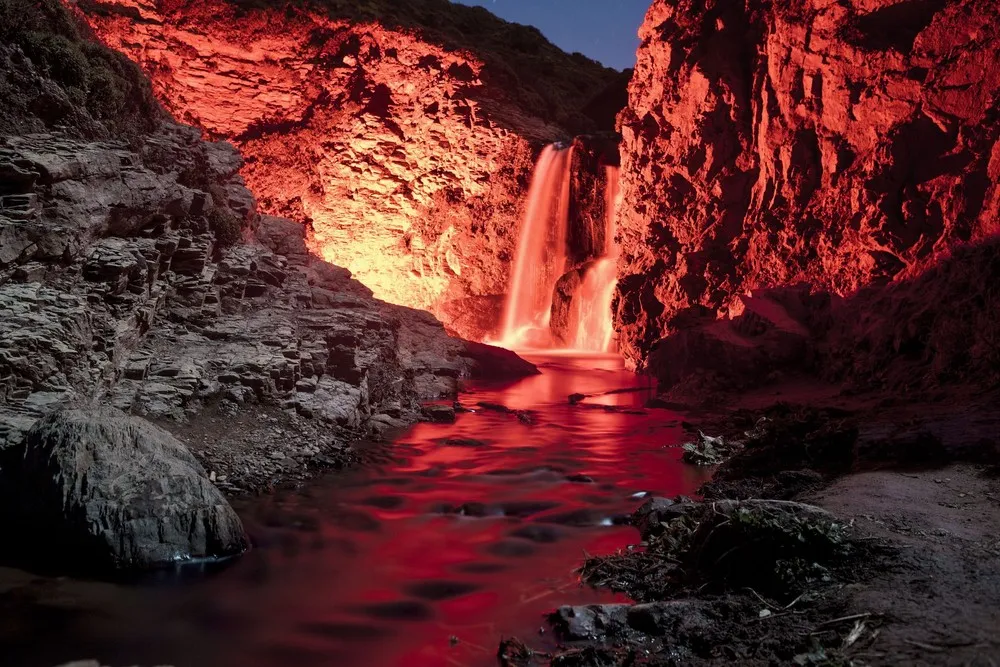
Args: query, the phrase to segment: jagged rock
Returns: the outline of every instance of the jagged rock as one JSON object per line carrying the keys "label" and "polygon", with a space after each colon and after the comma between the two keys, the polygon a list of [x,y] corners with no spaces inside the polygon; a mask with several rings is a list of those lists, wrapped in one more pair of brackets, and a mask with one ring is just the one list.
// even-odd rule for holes
{"label": "jagged rock", "polygon": [[290,220],[268,216],[261,216],[259,235],[262,241],[266,245],[274,252],[285,257],[305,259],[310,254],[306,242],[306,233],[305,226]]}
{"label": "jagged rock", "polygon": [[[1000,89],[1000,29],[993,0],[840,3],[812,0],[764,4],[745,0],[712,3],[656,0],[647,14],[627,108],[619,118],[622,140],[622,203],[619,220],[622,249],[616,323],[624,356],[637,365],[645,363],[657,340],[684,328],[677,317],[698,308],[713,319],[740,314],[742,293],[803,282],[814,288],[846,296],[863,287],[914,276],[965,242],[983,239],[996,232],[1000,197],[1000,125],[995,108]],[[688,342],[691,354],[721,353],[735,360],[734,345],[704,329]],[[670,361],[656,367],[667,372]]]}
{"label": "jagged rock", "polygon": [[[309,227],[308,244],[315,254],[348,269],[382,300],[431,311],[460,336],[480,340],[497,325],[520,221],[521,206],[539,144],[574,134],[552,120],[553,111],[568,121],[586,121],[579,109],[621,75],[575,56],[571,61],[547,44],[530,45],[532,67],[520,72],[517,86],[508,85],[508,60],[518,49],[504,52],[502,69],[491,71],[490,58],[477,56],[478,39],[459,50],[442,47],[437,37],[400,27],[337,16],[345,7],[274,12],[220,0],[143,5],[138,13],[133,2],[114,0],[97,5],[81,4],[80,9],[103,40],[132,57],[150,77],[157,95],[176,115],[235,142],[248,159],[241,172],[267,214],[290,218]],[[561,90],[578,90],[573,110],[517,101],[528,79],[542,78],[558,70]],[[286,247],[279,225],[265,218],[260,238],[279,253],[302,253],[295,233]],[[463,30],[518,30],[481,14],[454,19]],[[283,54],[273,67],[261,68],[257,51]],[[445,4],[432,13],[465,14],[466,7]],[[210,155],[209,164],[220,173],[232,165]],[[565,77],[587,78],[592,85],[568,86]],[[246,208],[230,197],[229,207],[241,212]],[[248,30],[259,21],[265,30]],[[198,24],[197,35],[184,27]]]}
{"label": "jagged rock", "polygon": [[789,372],[798,372],[808,369],[815,355],[814,335],[824,333],[831,300],[825,295],[811,295],[808,289],[759,290],[752,295],[743,295],[733,303],[733,319],[717,319],[702,309],[694,308],[677,316],[674,321],[674,332],[655,346],[648,356],[647,366],[661,381],[662,389],[669,389],[687,377],[698,373],[701,384],[714,383],[728,390],[739,390]]}
{"label": "jagged rock", "polygon": [[91,567],[125,569],[158,567],[203,558],[231,556],[244,552],[247,543],[240,520],[191,453],[170,434],[142,420],[108,409],[59,410],[40,420],[27,434],[22,443],[5,451],[0,468],[0,493],[4,498],[2,511],[17,529],[8,531],[7,548],[15,547],[23,553],[44,558],[69,553],[76,564]]}
{"label": "jagged rock", "polygon": [[574,298],[579,295],[579,290],[587,270],[591,264],[586,264],[564,274],[556,283],[553,293],[553,298],[551,310],[550,331],[553,338],[558,344],[565,346],[571,342],[573,332],[571,330],[574,302]]}
{"label": "jagged rock", "polygon": [[508,350],[494,346],[466,341],[464,345],[463,354],[474,362],[471,372],[471,377],[490,378],[516,378],[540,373],[537,368],[514,353]]}
{"label": "jagged rock", "polygon": [[[73,400],[102,401],[126,411],[180,425],[199,420],[208,407],[223,400],[237,412],[250,406],[282,408],[335,432],[387,428],[383,413],[409,422],[421,418],[420,401],[454,397],[459,377],[504,366],[507,374],[535,371],[512,353],[469,354],[463,342],[449,337],[441,324],[429,314],[380,303],[345,270],[315,259],[305,250],[303,227],[288,220],[266,219],[261,223],[262,237],[287,257],[253,243],[220,248],[205,222],[208,209],[175,209],[176,199],[163,193],[184,193],[180,200],[197,202],[202,191],[179,184],[178,172],[161,161],[186,169],[218,163],[222,173],[196,172],[204,189],[219,181],[242,187],[231,175],[240,161],[232,149],[204,143],[188,129],[166,124],[137,151],[119,142],[89,142],[52,135],[7,139],[9,165],[32,165],[38,176],[17,181],[36,190],[38,232],[52,238],[49,247],[63,246],[59,259],[39,249],[39,235],[14,243],[15,280],[0,285],[0,449],[20,442],[35,421]],[[244,441],[222,439],[211,446],[245,448]],[[314,437],[312,423],[297,423],[304,437]],[[219,463],[222,473],[233,472],[236,458]],[[250,471],[251,485],[273,477]],[[0,233],[0,256],[10,249]],[[59,223],[78,216],[73,228]]]}
{"label": "jagged rock", "polygon": [[[170,122],[155,107],[130,106],[125,118],[92,116],[88,108],[71,117],[31,115],[42,108],[16,95],[0,112],[0,130],[18,134],[0,138],[0,451],[19,444],[37,421],[69,404],[100,404],[156,419],[189,442],[195,455],[211,464],[229,492],[261,490],[296,466],[274,466],[274,451],[293,462],[304,448],[337,466],[352,461],[347,439],[422,419],[422,401],[453,398],[460,378],[502,365],[506,373],[531,373],[535,369],[510,353],[472,354],[431,315],[382,303],[347,270],[319,260],[308,251],[313,234],[301,223],[274,217],[260,220],[243,175],[255,182],[265,176],[230,144],[204,142],[200,130]],[[494,125],[476,125],[509,151],[478,166],[455,162],[476,193],[475,208],[485,218],[495,199],[484,183],[509,156],[530,165],[531,145]],[[0,85],[32,85],[31,95],[51,89],[67,104],[72,96],[15,45],[0,44]],[[403,217],[364,204],[365,220],[416,220],[439,203],[431,195],[452,177],[429,169],[425,177],[437,184],[413,183],[415,199],[393,189],[379,192],[406,209]],[[296,166],[279,161],[278,180],[309,198],[314,193]],[[332,135],[320,168],[344,166],[341,141]],[[266,204],[295,215],[305,210],[265,191]],[[400,250],[402,236],[413,233],[413,249],[421,248],[421,231],[386,227]],[[429,275],[436,290],[435,268],[417,263],[398,273],[404,276]],[[393,73],[424,66],[380,54]],[[373,131],[368,122],[387,110],[367,107],[361,124],[345,131]],[[419,94],[442,96],[436,85],[453,75],[438,72]],[[261,108],[240,103],[230,121],[255,117]],[[407,35],[398,52],[406,61],[406,47],[438,49]],[[357,155],[382,160],[381,148],[351,145]],[[278,437],[263,425],[274,418],[286,422],[286,434]],[[513,169],[502,176],[519,189],[525,174]],[[115,58],[97,45],[87,46],[93,56]],[[436,146],[454,162],[458,146]],[[233,427],[220,430],[215,421],[220,415]],[[295,29],[285,35],[293,44],[302,37]],[[364,253],[376,259],[383,253],[373,247]],[[516,220],[517,211],[508,206],[506,220]],[[40,31],[54,17],[37,18]],[[440,260],[455,270],[455,257]],[[266,104],[286,105],[279,95]],[[454,104],[473,107],[459,95]],[[413,146],[429,146],[422,136]],[[425,229],[431,237],[445,229]],[[376,29],[375,41],[388,37]],[[299,92],[315,89],[294,84]]]}
{"label": "jagged rock", "polygon": [[423,408],[423,414],[428,421],[436,423],[454,423],[456,420],[456,411],[455,407],[447,405],[430,405]]}

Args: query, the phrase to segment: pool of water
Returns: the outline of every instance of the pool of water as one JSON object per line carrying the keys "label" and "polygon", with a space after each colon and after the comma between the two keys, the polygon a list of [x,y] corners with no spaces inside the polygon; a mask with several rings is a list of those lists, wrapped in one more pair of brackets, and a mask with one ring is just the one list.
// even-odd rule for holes
{"label": "pool of water", "polygon": [[[48,667],[74,659],[95,658],[110,666],[171,664],[177,667],[251,667],[495,665],[496,644],[504,636],[518,635],[545,644],[544,614],[559,604],[616,600],[615,596],[581,586],[574,571],[586,553],[609,553],[636,540],[635,530],[620,524],[646,493],[688,494],[704,480],[704,473],[679,462],[680,416],[664,410],[642,410],[652,390],[647,380],[626,372],[616,357],[536,356],[542,374],[505,385],[478,384],[460,397],[469,412],[460,413],[455,424],[418,424],[387,447],[379,465],[316,480],[307,487],[236,503],[256,548],[231,566],[203,576],[125,584],[44,577],[11,570],[0,571],[0,665]],[[569,394],[587,394],[587,398],[571,406]]]}

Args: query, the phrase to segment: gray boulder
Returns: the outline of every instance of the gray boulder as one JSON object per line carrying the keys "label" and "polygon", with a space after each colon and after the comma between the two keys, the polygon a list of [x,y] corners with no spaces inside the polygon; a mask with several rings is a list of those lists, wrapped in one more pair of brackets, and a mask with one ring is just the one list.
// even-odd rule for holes
{"label": "gray boulder", "polygon": [[6,514],[17,534],[7,543],[21,546],[20,556],[48,555],[64,563],[69,558],[83,568],[116,569],[144,569],[176,564],[197,559],[240,555],[248,546],[240,519],[186,447],[166,431],[114,409],[73,410],[63,409],[41,419],[29,430],[21,444],[4,451],[0,459],[0,511]]}

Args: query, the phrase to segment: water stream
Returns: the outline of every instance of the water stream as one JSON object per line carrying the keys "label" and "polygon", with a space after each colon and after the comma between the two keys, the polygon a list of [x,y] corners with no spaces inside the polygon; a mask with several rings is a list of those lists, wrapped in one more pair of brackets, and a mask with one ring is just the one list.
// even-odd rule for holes
{"label": "water stream", "polygon": [[[581,587],[573,571],[586,553],[609,553],[636,540],[635,530],[620,524],[646,493],[690,493],[703,479],[702,472],[679,463],[680,415],[640,408],[651,392],[646,380],[624,371],[617,357],[534,356],[544,373],[508,385],[474,385],[460,400],[475,411],[460,414],[455,424],[417,424],[386,448],[383,463],[315,481],[307,487],[236,504],[257,546],[243,558],[222,570],[183,579],[168,575],[137,584],[58,579],[0,568],[0,663],[12,667],[49,667],[72,659],[97,658],[112,666],[170,664],[179,667],[252,667],[492,665],[500,636],[518,635],[542,642],[543,613],[559,604],[616,600],[613,595]],[[568,394],[591,395],[579,405],[569,405]],[[518,412],[505,412],[478,404],[500,404]]]}
{"label": "water stream", "polygon": [[551,144],[543,149],[534,170],[521,226],[500,332],[500,340],[504,346],[513,348],[549,346],[549,325],[553,287],[566,268],[566,237],[569,206],[573,147]]}

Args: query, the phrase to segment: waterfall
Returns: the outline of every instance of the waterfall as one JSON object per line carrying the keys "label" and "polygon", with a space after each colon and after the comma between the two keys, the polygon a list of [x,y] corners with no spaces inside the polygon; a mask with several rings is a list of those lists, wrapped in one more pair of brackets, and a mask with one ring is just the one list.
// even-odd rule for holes
{"label": "waterfall", "polygon": [[554,285],[566,269],[566,236],[570,191],[570,170],[574,148],[552,143],[544,149],[535,167],[530,186],[501,327],[500,344],[510,348],[548,347],[552,344],[548,330]]}
{"label": "waterfall", "polygon": [[[615,217],[618,195],[619,171],[617,167],[605,166],[605,178],[603,231],[590,230],[590,238],[603,239],[603,248],[594,250],[601,254],[588,264],[567,266],[567,239],[572,177],[573,147],[551,144],[543,150],[535,166],[522,223],[500,330],[498,344],[513,349],[550,349],[556,347],[589,352],[608,352],[614,350],[611,306],[617,279],[617,247],[615,243]],[[560,317],[556,336],[550,329],[553,313],[553,295],[560,283]]]}
{"label": "waterfall", "polygon": [[619,178],[619,168],[612,166],[605,166],[606,180],[604,222],[604,244],[603,255],[592,264],[586,272],[573,303],[573,315],[570,322],[575,334],[571,344],[573,349],[597,352],[610,352],[613,346],[613,332],[611,306],[617,279],[617,260],[618,250],[615,241],[615,218],[617,206]]}

